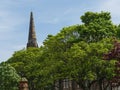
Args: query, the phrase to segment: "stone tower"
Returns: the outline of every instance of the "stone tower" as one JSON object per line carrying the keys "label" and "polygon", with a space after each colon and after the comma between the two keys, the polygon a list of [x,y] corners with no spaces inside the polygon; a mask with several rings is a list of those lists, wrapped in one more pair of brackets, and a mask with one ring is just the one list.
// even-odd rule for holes
{"label": "stone tower", "polygon": [[31,11],[30,16],[30,18],[29,31],[28,39],[27,48],[32,47],[38,47],[36,35],[35,30],[34,22],[33,13]]}
{"label": "stone tower", "polygon": [[19,90],[29,90],[28,84],[28,80],[27,79],[23,77],[22,79],[21,77],[21,81],[19,83]]}

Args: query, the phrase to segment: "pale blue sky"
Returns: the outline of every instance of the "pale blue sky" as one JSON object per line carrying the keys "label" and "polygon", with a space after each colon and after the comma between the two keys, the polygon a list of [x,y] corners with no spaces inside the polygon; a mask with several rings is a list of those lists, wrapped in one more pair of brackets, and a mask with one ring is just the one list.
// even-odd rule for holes
{"label": "pale blue sky", "polygon": [[81,24],[80,17],[82,15],[86,12],[89,11],[98,12],[102,11],[106,11],[110,12],[112,16],[112,20],[115,24],[119,24],[120,22],[120,0],[1,0],[0,5],[0,42],[1,40],[0,49],[0,62],[3,61],[4,61],[11,57],[15,50],[16,51],[17,51],[26,47],[27,39],[28,39],[29,21],[29,16],[31,11],[33,11],[35,23],[35,27],[37,35],[37,38],[39,46],[41,45],[43,41],[47,36],[48,34],[52,34],[54,35],[60,31],[63,27],[72,25],[77,24]]}

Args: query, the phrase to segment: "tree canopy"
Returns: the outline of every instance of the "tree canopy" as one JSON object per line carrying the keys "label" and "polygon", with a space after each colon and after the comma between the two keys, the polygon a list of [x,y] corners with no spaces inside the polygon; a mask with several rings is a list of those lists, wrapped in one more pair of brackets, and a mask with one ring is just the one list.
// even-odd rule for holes
{"label": "tree canopy", "polygon": [[[15,68],[19,74],[22,74],[28,79],[30,87],[30,90],[43,90],[41,89],[48,90],[54,90],[55,81],[59,81],[59,83],[64,79],[74,80],[79,86],[85,90],[89,90],[94,83],[98,83],[100,89],[102,90],[107,88],[110,84],[109,82],[111,79],[115,74],[114,70],[115,68],[115,60],[113,60],[107,61],[103,60],[103,54],[108,52],[109,50],[113,48],[113,37],[118,39],[119,34],[119,30],[118,26],[112,23],[110,13],[106,12],[95,13],[93,12],[86,12],[82,17],[81,15],[81,19],[83,23],[79,25],[73,25],[68,27],[64,27],[60,32],[53,36],[54,35],[48,35],[48,37],[44,40],[43,44],[44,45],[39,48],[29,48],[26,50],[21,50],[14,53],[13,55],[7,62]],[[104,85],[104,87],[102,87],[104,80],[107,80],[107,85]],[[58,86],[60,90],[63,90],[62,86]]]}
{"label": "tree canopy", "polygon": [[19,76],[14,68],[8,64],[7,64],[3,62],[3,63],[0,64],[0,78],[1,76],[0,83],[0,90],[14,90],[18,89],[18,85],[20,80],[20,76]]}

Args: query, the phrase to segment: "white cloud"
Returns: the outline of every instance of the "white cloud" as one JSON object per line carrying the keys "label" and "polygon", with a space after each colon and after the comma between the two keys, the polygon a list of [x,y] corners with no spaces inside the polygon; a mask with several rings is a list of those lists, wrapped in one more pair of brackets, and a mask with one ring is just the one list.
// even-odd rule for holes
{"label": "white cloud", "polygon": [[59,18],[52,18],[50,19],[46,19],[43,21],[41,22],[45,23],[52,24],[57,24],[59,22]]}
{"label": "white cloud", "polygon": [[[0,62],[5,61],[9,58],[10,58],[13,52],[4,50],[0,51]],[[3,53],[3,51],[4,51],[4,52]]]}
{"label": "white cloud", "polygon": [[[74,21],[75,17],[79,20],[79,16],[81,16],[77,13],[81,13],[78,11],[81,11],[77,8],[68,8],[64,10],[60,9],[59,11],[54,11],[54,10],[49,12],[50,11],[46,12],[43,12],[43,16],[42,14],[39,19],[41,23],[52,24],[56,24],[68,21],[72,21],[70,22],[75,21],[75,19]],[[49,13],[52,13],[50,14],[49,15],[48,17],[48,14]],[[76,16],[77,14],[78,16],[77,18]]]}
{"label": "white cloud", "polygon": [[8,45],[4,45],[1,49],[0,54],[0,62],[3,61],[5,61],[11,57],[12,57],[12,53],[13,55],[15,51],[21,50],[25,48],[25,45],[13,45],[13,47],[11,43],[10,45],[9,43],[10,47],[5,47]]}
{"label": "white cloud", "polygon": [[19,28],[18,29],[19,25],[20,25],[26,22],[25,19],[26,18],[23,18],[22,14],[21,14],[17,12],[20,12],[15,10],[17,5],[16,4],[14,1],[10,0],[9,1],[7,0],[3,0],[2,2],[1,0],[0,7],[0,42],[1,40],[0,48],[1,46],[0,51],[0,61],[4,61],[8,59],[8,57],[10,57],[14,51],[19,50],[25,48],[21,46],[17,46],[16,44],[18,43],[14,42],[15,38],[19,35],[15,34],[18,32]]}
{"label": "white cloud", "polygon": [[[39,21],[39,24],[41,23],[42,23],[43,27],[46,28],[46,31],[43,29],[44,34],[42,36],[45,36],[46,33],[46,36],[49,32],[59,31],[62,28],[57,28],[60,27],[76,24],[76,23],[80,23],[80,17],[82,13],[83,15],[86,11],[90,10],[91,11],[107,11],[111,12],[113,18],[115,22],[119,23],[120,21],[120,11],[119,13],[120,8],[119,5],[120,1],[118,0],[99,0],[97,1],[93,0],[90,2],[86,1],[88,0],[79,1],[79,0],[77,1],[81,3],[74,4],[76,3],[63,4],[64,0],[59,1],[62,4],[56,5],[56,3],[57,2],[58,4],[58,1],[53,2],[55,3],[55,5],[50,5],[49,1],[47,0],[22,0],[18,1],[14,0],[2,0],[0,4],[0,41],[2,42],[0,47],[0,53],[2,60],[7,60],[3,58],[11,57],[10,56],[11,54],[18,50],[22,49],[27,46],[21,44],[26,44],[26,41],[22,39],[24,39],[24,33],[27,31],[24,31],[29,23],[26,21],[29,20],[29,16],[28,14],[25,18],[23,15],[26,15],[24,14],[29,13],[29,10],[33,9],[33,12],[37,12],[35,19],[38,14],[41,15],[38,17],[41,17],[37,20],[35,20],[35,22]],[[51,31],[50,30],[49,26],[54,27],[54,28],[58,30],[54,30],[53,27]],[[39,46],[42,45],[41,41],[40,43],[39,41]],[[41,27],[42,26],[38,25],[40,28],[41,30]],[[39,31],[41,35],[41,33],[43,31]],[[36,27],[38,26],[36,25],[35,25]],[[25,39],[27,37],[26,35]],[[7,43],[7,44],[5,43],[6,41]],[[50,25],[47,24],[52,24]],[[48,25],[48,27],[46,26],[47,25]],[[52,2],[51,0],[50,2]],[[25,23],[25,27],[24,25]],[[45,37],[41,37],[43,38]],[[92,2],[94,3],[91,3]],[[22,42],[23,41],[25,42]]]}
{"label": "white cloud", "polygon": [[38,46],[43,46],[43,42],[38,42]]}
{"label": "white cloud", "polygon": [[114,22],[118,24],[119,22],[120,24],[120,11],[119,13],[120,7],[120,0],[106,0],[102,2],[100,7],[98,8],[103,11],[107,11],[111,13],[112,17]]}
{"label": "white cloud", "polygon": [[65,10],[63,14],[63,15],[67,15],[74,12],[75,10],[76,9],[73,10],[72,8],[68,8],[70,9]]}
{"label": "white cloud", "polygon": [[10,49],[14,49],[12,50],[16,51],[26,48],[26,45],[16,45],[18,46],[14,46]]}
{"label": "white cloud", "polygon": [[120,4],[119,6],[120,0],[107,0],[102,4],[101,8],[105,9],[103,10],[108,10],[112,12],[112,13],[119,14],[120,14],[119,12],[120,8]]}
{"label": "white cloud", "polygon": [[5,12],[1,12],[0,17],[0,25],[1,27],[0,28],[4,28],[3,29],[5,28],[5,30],[9,29],[9,31],[12,27],[13,28],[18,25],[24,22],[24,18],[23,20],[21,16],[20,18],[19,15],[17,15],[14,13],[7,11]]}

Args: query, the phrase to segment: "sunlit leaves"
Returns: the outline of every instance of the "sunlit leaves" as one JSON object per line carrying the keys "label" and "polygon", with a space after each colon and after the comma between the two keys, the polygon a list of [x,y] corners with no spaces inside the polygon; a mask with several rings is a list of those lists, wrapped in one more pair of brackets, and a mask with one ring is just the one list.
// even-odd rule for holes
{"label": "sunlit leaves", "polygon": [[1,76],[0,83],[0,90],[9,90],[7,89],[11,90],[14,90],[18,89],[18,85],[20,80],[20,76],[19,76],[14,68],[8,64],[7,64],[3,62],[3,63],[0,64],[0,78]]}

